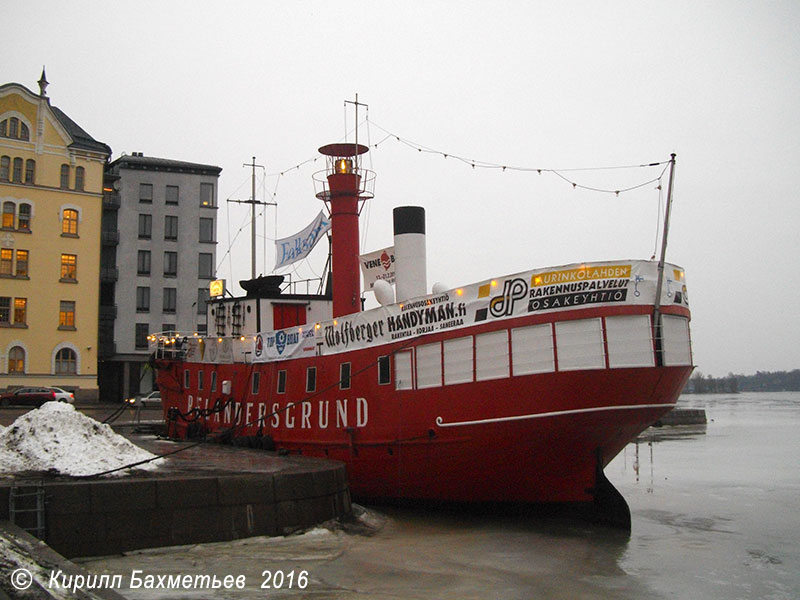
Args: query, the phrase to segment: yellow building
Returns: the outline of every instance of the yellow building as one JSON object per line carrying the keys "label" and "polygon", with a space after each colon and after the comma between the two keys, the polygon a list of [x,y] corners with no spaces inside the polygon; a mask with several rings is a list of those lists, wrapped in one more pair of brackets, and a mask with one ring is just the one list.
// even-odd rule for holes
{"label": "yellow building", "polygon": [[97,398],[97,356],[101,219],[104,166],[112,152],[108,146],[94,139],[64,113],[51,104],[45,90],[48,84],[43,70],[38,95],[16,82],[0,85],[0,207],[3,213],[0,228],[0,389],[28,386],[55,386],[74,391],[79,399]]}

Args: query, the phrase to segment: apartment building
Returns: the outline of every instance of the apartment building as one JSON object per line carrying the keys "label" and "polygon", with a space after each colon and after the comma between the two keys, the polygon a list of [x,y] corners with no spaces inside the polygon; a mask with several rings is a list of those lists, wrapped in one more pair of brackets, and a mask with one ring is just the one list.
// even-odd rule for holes
{"label": "apartment building", "polygon": [[221,167],[147,156],[137,152],[112,161],[106,168],[102,222],[102,238],[100,310],[100,383],[104,398],[120,399],[151,390],[153,386],[153,374],[148,365],[148,334],[164,332],[205,333],[207,329],[206,303],[210,281],[214,278],[216,263],[217,186]]}

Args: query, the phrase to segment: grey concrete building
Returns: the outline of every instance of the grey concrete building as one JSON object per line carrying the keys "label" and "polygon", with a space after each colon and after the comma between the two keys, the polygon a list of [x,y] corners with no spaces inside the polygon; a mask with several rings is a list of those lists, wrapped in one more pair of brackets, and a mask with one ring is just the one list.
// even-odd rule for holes
{"label": "grey concrete building", "polygon": [[105,177],[102,228],[99,355],[99,380],[101,399],[118,400],[153,389],[153,374],[147,366],[148,352],[147,334],[171,331],[205,333],[207,329],[206,304],[209,282],[215,277],[216,260],[217,185],[221,167],[145,156],[140,152],[116,159],[107,166]]}

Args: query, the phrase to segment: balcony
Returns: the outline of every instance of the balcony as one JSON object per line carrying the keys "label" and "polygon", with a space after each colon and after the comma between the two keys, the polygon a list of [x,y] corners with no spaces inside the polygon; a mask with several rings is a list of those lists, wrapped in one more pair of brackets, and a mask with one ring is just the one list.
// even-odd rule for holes
{"label": "balcony", "polygon": [[119,272],[118,268],[114,267],[101,267],[100,272],[100,278],[101,282],[116,282],[119,278]]}
{"label": "balcony", "polygon": [[101,240],[103,245],[108,246],[115,246],[119,244],[120,236],[119,231],[102,230],[101,233]]}
{"label": "balcony", "polygon": [[104,209],[118,210],[121,205],[120,195],[116,192],[103,192],[103,203],[102,205]]}

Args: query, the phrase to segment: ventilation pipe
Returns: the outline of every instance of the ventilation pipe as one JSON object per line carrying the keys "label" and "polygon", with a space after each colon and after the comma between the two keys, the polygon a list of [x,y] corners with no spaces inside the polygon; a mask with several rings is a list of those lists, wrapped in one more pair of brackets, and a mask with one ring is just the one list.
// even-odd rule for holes
{"label": "ventilation pipe", "polygon": [[425,211],[423,207],[412,206],[396,207],[393,212],[394,232],[396,301],[401,302],[414,297],[426,295],[427,291],[426,263],[425,222]]}

